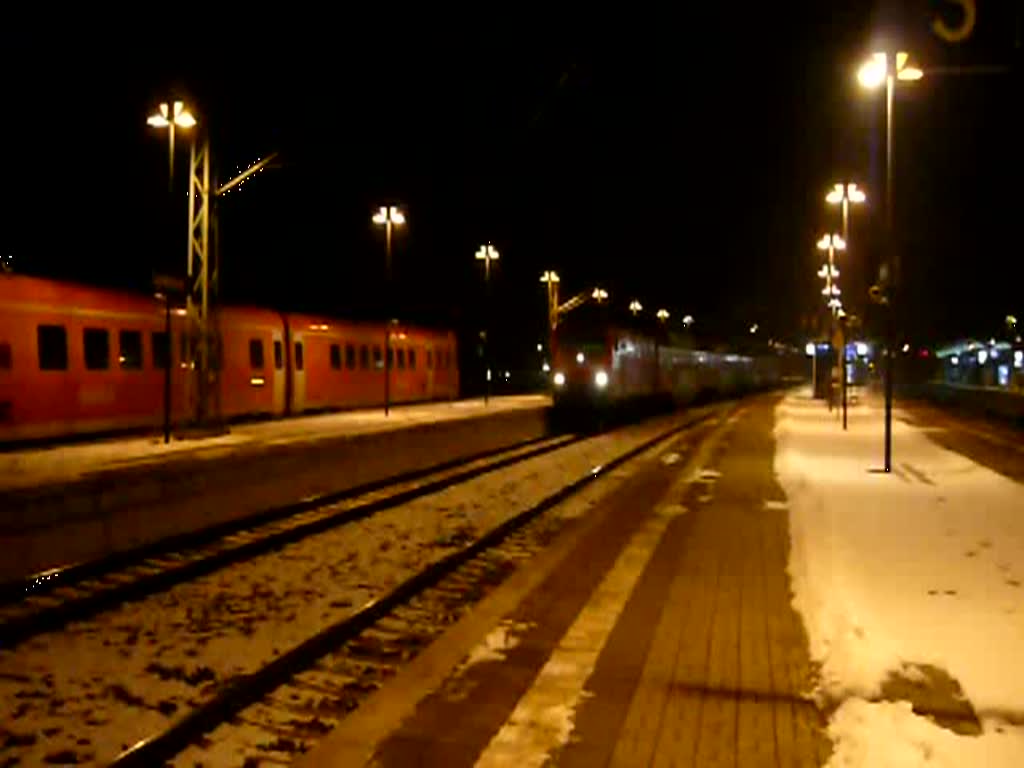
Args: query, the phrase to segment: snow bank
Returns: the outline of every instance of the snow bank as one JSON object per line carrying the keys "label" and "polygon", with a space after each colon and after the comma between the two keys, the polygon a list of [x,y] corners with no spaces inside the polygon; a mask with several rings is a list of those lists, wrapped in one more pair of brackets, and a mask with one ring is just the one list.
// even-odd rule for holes
{"label": "snow bank", "polygon": [[[925,432],[893,418],[893,473],[882,473],[883,419],[880,407],[864,404],[852,409],[847,433],[822,402],[791,394],[776,409],[776,471],[789,499],[791,534],[790,572],[794,605],[804,620],[813,659],[821,668],[819,695],[834,702],[854,697],[877,698],[886,677],[906,664],[929,664],[947,671],[960,685],[986,727],[985,743],[994,732],[991,719],[1024,711],[1024,589],[1024,490],[1021,486],[929,441]],[[909,740],[907,750],[916,749],[912,731],[902,727],[913,720],[922,729],[935,728],[957,743],[964,739],[893,705],[847,701],[832,723],[841,745],[835,765],[921,765],[921,753],[910,762],[876,762],[872,744],[886,742],[885,728],[893,728]],[[870,724],[863,737],[844,742],[857,723]],[[959,764],[951,751],[934,756],[937,765]],[[1011,740],[1019,765],[1024,763],[1024,750],[1016,734]]]}

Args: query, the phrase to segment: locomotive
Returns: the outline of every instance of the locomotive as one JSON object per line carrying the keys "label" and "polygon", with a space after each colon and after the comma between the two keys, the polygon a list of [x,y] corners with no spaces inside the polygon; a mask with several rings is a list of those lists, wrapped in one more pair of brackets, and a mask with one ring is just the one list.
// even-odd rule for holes
{"label": "locomotive", "polygon": [[[196,409],[196,365],[187,340],[189,323],[183,307],[172,310],[168,337],[164,302],[152,296],[20,275],[0,274],[0,444],[158,427],[163,421],[166,368],[171,368],[170,398],[173,423],[185,422]],[[215,314],[216,342],[213,357],[215,413],[224,420],[295,415],[307,412],[373,406],[384,401],[385,351],[388,347],[391,401],[397,404],[456,398],[460,389],[455,332],[391,325],[386,343],[385,324],[357,323],[338,318],[279,312],[259,307],[223,306]]]}

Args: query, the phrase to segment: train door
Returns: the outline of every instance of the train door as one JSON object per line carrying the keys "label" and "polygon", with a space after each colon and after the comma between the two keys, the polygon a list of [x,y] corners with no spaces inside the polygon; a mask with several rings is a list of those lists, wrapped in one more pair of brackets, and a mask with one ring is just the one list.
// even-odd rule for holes
{"label": "train door", "polygon": [[305,411],[306,379],[305,370],[306,366],[305,353],[304,334],[296,328],[291,335],[291,347],[290,351],[292,382],[292,411],[297,414]]}
{"label": "train door", "polygon": [[287,377],[284,364],[284,352],[285,338],[281,330],[273,330],[272,335],[272,345],[273,367],[272,380],[273,384],[272,401],[273,414],[278,415],[286,413],[287,405],[286,399],[287,393]]}

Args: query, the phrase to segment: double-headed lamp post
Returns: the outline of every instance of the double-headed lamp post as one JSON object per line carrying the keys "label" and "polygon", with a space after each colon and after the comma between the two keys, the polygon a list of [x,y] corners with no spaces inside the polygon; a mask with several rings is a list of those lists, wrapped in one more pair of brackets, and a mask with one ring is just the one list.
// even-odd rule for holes
{"label": "double-headed lamp post", "polygon": [[395,206],[381,206],[372,218],[374,224],[385,227],[386,237],[386,288],[385,307],[387,311],[385,326],[384,373],[384,408],[385,416],[389,415],[390,401],[390,381],[391,365],[390,358],[391,354],[390,343],[391,332],[390,289],[392,270],[392,228],[406,224],[405,215]]}
{"label": "double-headed lamp post", "polygon": [[591,297],[599,304],[605,301],[609,298],[609,294],[606,290],[599,287],[597,287],[592,290]]}
{"label": "double-headed lamp post", "polygon": [[187,129],[196,126],[196,119],[184,105],[183,101],[175,101],[170,105],[161,102],[157,112],[147,118],[147,124],[156,128],[167,128],[169,143],[169,189],[173,195],[174,160],[175,142],[175,127]]}
{"label": "double-headed lamp post", "polygon": [[894,297],[899,281],[899,261],[894,239],[893,212],[893,101],[896,81],[909,82],[921,79],[924,73],[920,68],[908,65],[909,55],[905,52],[897,52],[890,63],[889,53],[876,52],[858,69],[858,79],[861,85],[872,90],[884,84],[886,88],[886,182],[885,203],[888,259],[887,272],[888,289],[885,293],[887,308],[885,387],[884,472],[891,472],[892,413],[894,353],[895,338]]}
{"label": "double-headed lamp post", "polygon": [[643,309],[642,305],[639,301],[634,299],[630,302],[629,306],[629,310],[635,317]]}
{"label": "double-headed lamp post", "polygon": [[486,382],[485,386],[484,403],[488,404],[491,382],[491,369],[489,353],[489,335],[488,308],[490,300],[489,278],[491,262],[499,259],[499,253],[489,242],[487,245],[481,246],[475,254],[475,259],[484,261],[485,269],[485,305],[484,342],[484,358]]}
{"label": "double-headed lamp post", "polygon": [[658,320],[664,323],[669,319],[670,315],[667,309],[662,308],[656,311],[656,316]]}
{"label": "double-headed lamp post", "polygon": [[[558,292],[558,286],[560,282],[560,276],[553,270],[547,270],[542,273],[539,281],[546,284],[548,305],[548,316],[549,336],[553,335],[557,324]],[[549,338],[549,348],[551,343],[550,336]]]}

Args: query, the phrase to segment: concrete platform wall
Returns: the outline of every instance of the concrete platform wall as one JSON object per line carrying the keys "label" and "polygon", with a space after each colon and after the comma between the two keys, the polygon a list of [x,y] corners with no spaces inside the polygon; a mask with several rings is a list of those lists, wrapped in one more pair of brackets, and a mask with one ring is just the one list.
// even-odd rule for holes
{"label": "concrete platform wall", "polygon": [[101,472],[73,482],[39,488],[0,492],[0,537],[5,555],[0,560],[0,582],[66,563],[97,558],[173,535],[189,532],[324,493],[338,491],[543,436],[548,430],[547,408],[535,408],[418,425],[408,428],[233,450],[213,459],[181,457],[163,464]]}

